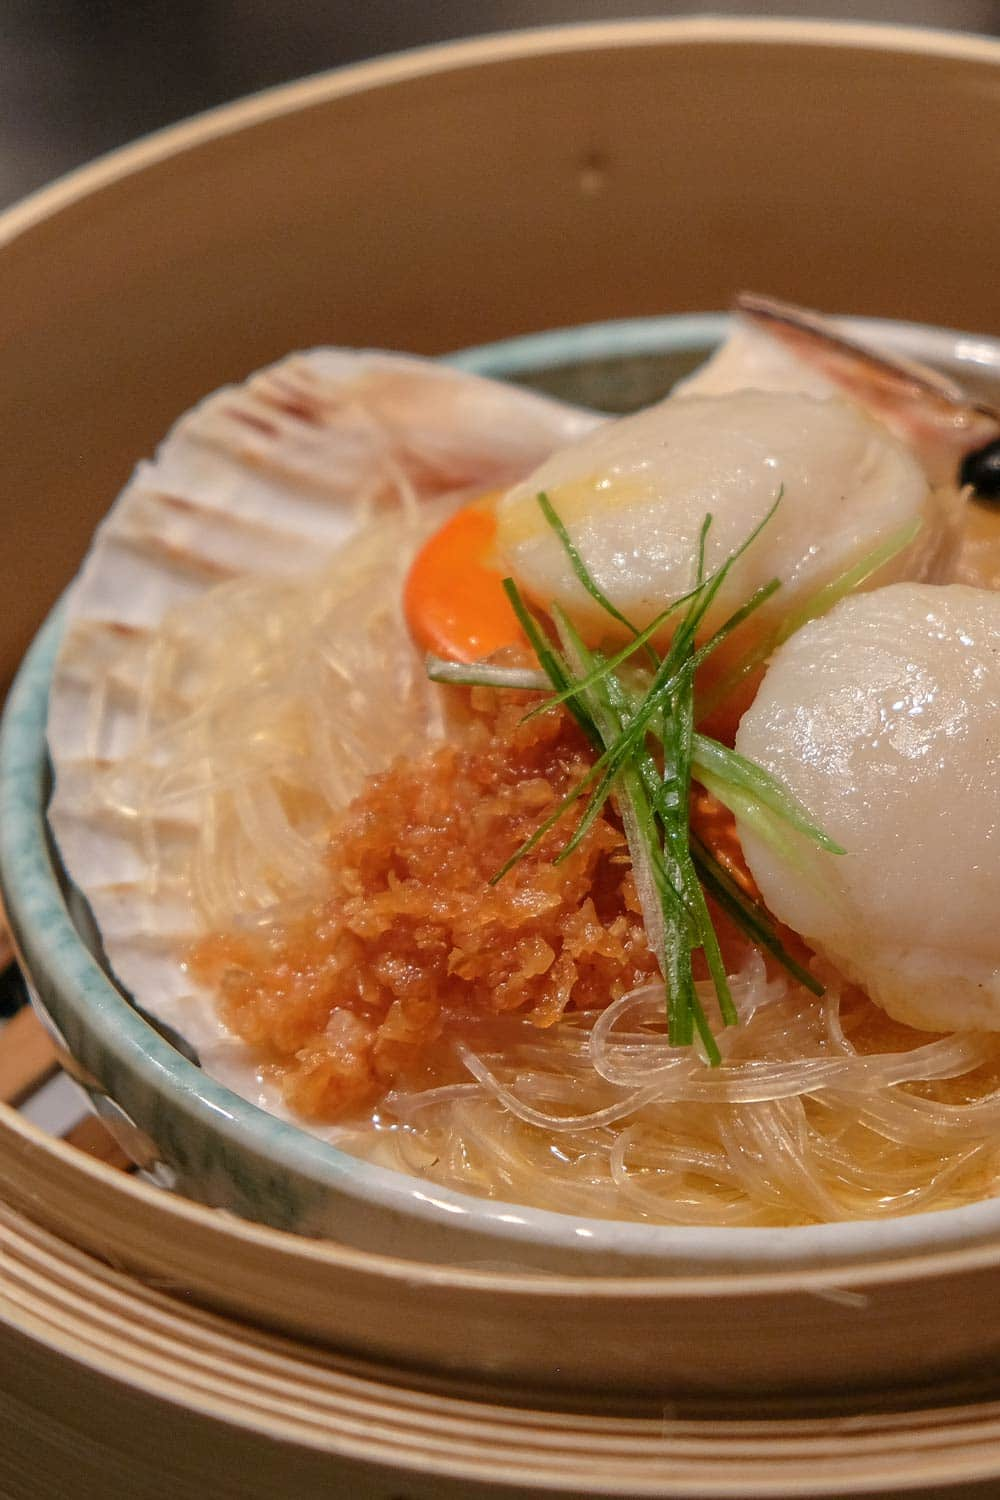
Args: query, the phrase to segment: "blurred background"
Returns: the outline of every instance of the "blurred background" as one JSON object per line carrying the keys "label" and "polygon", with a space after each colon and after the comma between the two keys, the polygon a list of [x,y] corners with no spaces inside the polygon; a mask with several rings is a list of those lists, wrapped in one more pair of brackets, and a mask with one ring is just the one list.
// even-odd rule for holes
{"label": "blurred background", "polygon": [[458,37],[529,26],[645,15],[721,14],[807,16],[913,24],[1000,35],[1000,0],[850,0],[814,5],[765,0],[760,3],[645,3],[641,0],[0,0],[0,207],[99,154],[185,116],[267,86],[369,56]]}

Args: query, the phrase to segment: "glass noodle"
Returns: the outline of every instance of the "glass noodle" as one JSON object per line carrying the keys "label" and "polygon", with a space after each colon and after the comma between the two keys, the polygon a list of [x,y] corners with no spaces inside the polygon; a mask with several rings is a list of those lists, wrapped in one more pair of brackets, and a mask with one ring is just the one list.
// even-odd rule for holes
{"label": "glass noodle", "polygon": [[[776,1225],[873,1217],[958,1205],[994,1192],[1000,1153],[1000,1045],[991,1037],[963,1035],[936,1038],[892,1025],[856,990],[842,995],[829,971],[823,1000],[783,978],[770,978],[756,953],[732,982],[742,1024],[719,1034],[725,1065],[711,1071],[688,1049],[672,1049],[665,1040],[662,987],[647,985],[600,1012],[568,1017],[547,1033],[511,1018],[468,1029],[456,1045],[471,1081],[422,1092],[389,1094],[380,1110],[381,1131],[352,1133],[350,1148],[457,1189],[595,1217],[648,1219],[667,1224]],[[893,1050],[869,1050],[880,1034]]]}
{"label": "glass noodle", "polygon": [[444,699],[411,647],[398,602],[411,555],[454,508],[454,500],[407,505],[405,492],[401,508],[363,526],[321,572],[293,579],[249,576],[215,587],[167,617],[159,629],[142,681],[135,750],[124,758],[104,796],[116,813],[139,820],[147,832],[146,859],[151,886],[168,885],[166,863],[177,855],[156,833],[163,819],[181,819],[192,837],[181,846],[186,882],[203,931],[260,923],[288,914],[315,892],[323,878],[330,816],[359,792],[366,778],[399,754],[417,754],[444,734]]}

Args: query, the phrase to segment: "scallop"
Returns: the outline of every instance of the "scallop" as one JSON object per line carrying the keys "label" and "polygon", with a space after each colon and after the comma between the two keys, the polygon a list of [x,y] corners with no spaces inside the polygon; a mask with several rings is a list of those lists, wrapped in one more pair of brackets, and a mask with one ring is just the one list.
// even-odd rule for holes
{"label": "scallop", "polygon": [[774,656],[756,698],[737,730],[737,749],[781,778],[847,853],[826,854],[796,836],[773,845],[744,823],[739,829],[747,862],[770,909],[896,1019],[929,1031],[1000,1030],[1000,931],[995,910],[1000,874],[1000,594],[961,585],[941,587],[907,583],[852,597],[794,635]]}
{"label": "scallop", "polygon": [[737,390],[715,395],[673,397],[638,414],[607,425],[555,454],[502,498],[498,512],[498,541],[507,564],[528,595],[540,604],[559,603],[592,639],[607,632],[608,618],[578,580],[564,550],[536,503],[539,492],[546,492],[598,585],[633,622],[642,627],[695,583],[698,537],[706,515],[712,515],[706,554],[707,570],[714,570],[743,543],[778,500],[778,509],[759,539],[738,560],[705,621],[706,631],[716,627],[759,586],[777,576],[782,588],[754,618],[758,630],[790,611],[902,527],[922,521],[920,534],[876,580],[941,576],[952,555],[955,493],[932,489],[918,460],[904,443],[858,408],[841,400],[785,390]]}

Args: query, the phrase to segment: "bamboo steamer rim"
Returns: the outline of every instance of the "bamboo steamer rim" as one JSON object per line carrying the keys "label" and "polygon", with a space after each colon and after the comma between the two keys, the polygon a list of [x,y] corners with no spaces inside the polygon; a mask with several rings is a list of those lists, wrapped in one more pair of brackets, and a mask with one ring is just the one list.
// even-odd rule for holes
{"label": "bamboo steamer rim", "polygon": [[[667,1407],[641,1416],[512,1405],[414,1387],[361,1364],[191,1307],[93,1260],[9,1209],[0,1209],[0,1348],[5,1329],[24,1335],[47,1354],[53,1395],[99,1376],[147,1397],[149,1415],[180,1407],[247,1435],[264,1436],[286,1445],[292,1472],[295,1452],[319,1453],[336,1463],[407,1474],[406,1494],[438,1494],[437,1488],[413,1490],[413,1479],[461,1481],[463,1494],[486,1494],[493,1486],[582,1495],[633,1496],[850,1495],[991,1479],[1000,1472],[1000,1399],[924,1410],[876,1410],[865,1416],[752,1419],[683,1415]],[[0,1388],[19,1378],[9,1365]],[[156,1432],[141,1436],[156,1451]],[[261,1493],[248,1476],[249,1495]]]}
{"label": "bamboo steamer rim", "polygon": [[438,73],[562,53],[666,45],[754,45],[849,48],[994,64],[1000,62],[1000,39],[941,29],[889,23],[710,15],[572,23],[492,34],[479,38],[444,42],[339,67],[291,83],[274,86],[154,132],[70,172],[0,214],[0,248],[71,205],[151,166],[207,143],[334,99]]}

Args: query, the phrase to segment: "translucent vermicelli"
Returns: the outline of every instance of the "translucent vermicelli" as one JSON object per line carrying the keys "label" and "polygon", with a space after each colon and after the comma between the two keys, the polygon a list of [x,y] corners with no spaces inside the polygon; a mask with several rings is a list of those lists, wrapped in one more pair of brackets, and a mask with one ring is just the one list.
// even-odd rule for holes
{"label": "translucent vermicelli", "polygon": [[167,877],[157,831],[173,814],[196,828],[195,848],[184,874],[206,929],[287,913],[321,881],[330,814],[350,801],[370,774],[398,754],[413,753],[443,732],[442,699],[410,645],[397,603],[413,550],[446,516],[452,503],[425,502],[419,513],[405,508],[365,527],[320,572],[293,580],[247,577],[208,591],[192,605],[172,612],[158,633],[143,676],[135,749],[104,784],[103,796],[112,809],[141,821],[148,831],[149,871]]}
{"label": "translucent vermicelli", "polygon": [[710,1073],[699,1059],[673,1051],[664,1040],[662,987],[648,986],[600,1012],[565,1018],[556,1033],[533,1034],[529,1024],[510,1021],[464,1037],[456,1046],[471,1081],[424,1092],[391,1093],[381,1105],[377,1131],[351,1134],[352,1148],[421,1174],[439,1185],[566,1212],[676,1224],[767,1225],[882,1217],[973,1201],[996,1192],[1000,1157],[1000,1042],[994,1037],[958,1035],[935,1039],[893,1026],[856,990],[841,998],[834,986],[822,1000],[781,979],[768,979],[762,960],[753,955],[735,981],[742,1026],[724,1034],[725,1066]]}

